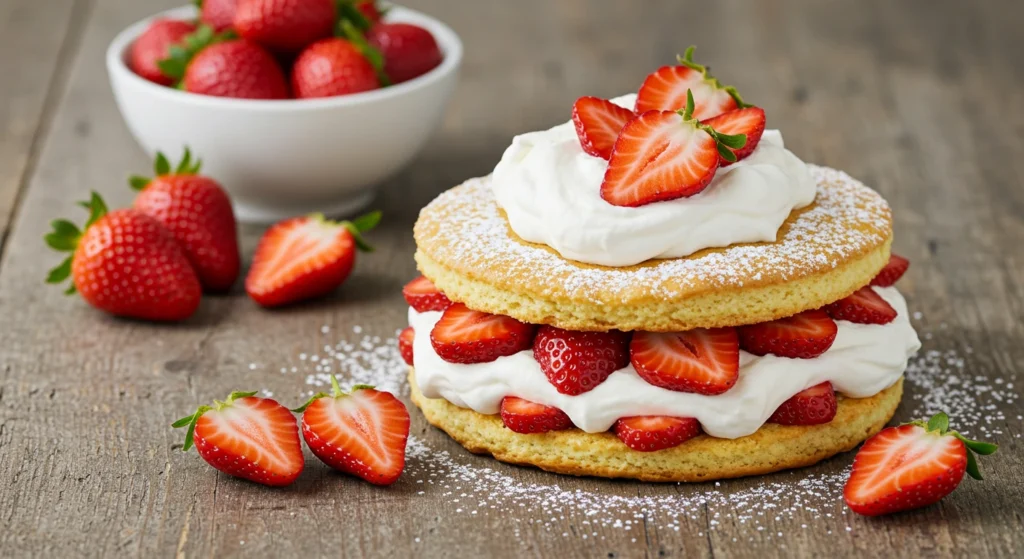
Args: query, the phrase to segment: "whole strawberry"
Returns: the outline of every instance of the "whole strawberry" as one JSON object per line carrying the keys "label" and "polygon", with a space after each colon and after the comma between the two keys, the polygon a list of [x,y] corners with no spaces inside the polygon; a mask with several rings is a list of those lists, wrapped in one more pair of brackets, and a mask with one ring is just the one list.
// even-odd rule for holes
{"label": "whole strawberry", "polygon": [[216,34],[211,27],[202,24],[195,33],[186,37],[183,46],[175,46],[170,49],[170,57],[159,62],[162,71],[176,80],[177,87],[192,93],[223,97],[258,99],[284,99],[288,97],[288,87],[283,71],[273,56],[257,44],[246,40],[232,39],[230,34]]}
{"label": "whole strawberry", "polygon": [[159,221],[175,238],[184,251],[205,289],[214,292],[224,292],[234,284],[239,274],[240,262],[236,223],[230,199],[218,183],[210,178],[198,174],[202,163],[198,159],[193,162],[190,150],[186,148],[183,158],[173,171],[165,155],[158,152],[154,166],[155,178],[132,176],[129,182],[139,193],[134,202],[134,207]]}
{"label": "whole strawberry", "polygon": [[338,17],[334,0],[238,0],[233,25],[241,37],[253,41],[273,50],[288,52],[298,51],[317,40],[331,35]]}
{"label": "whole strawberry", "polygon": [[174,79],[163,72],[158,65],[159,61],[167,58],[170,54],[170,48],[182,42],[186,36],[194,32],[196,28],[194,24],[184,21],[165,19],[157,19],[151,23],[143,33],[131,45],[129,53],[129,66],[137,74],[147,80],[163,85],[170,85],[174,83]]}
{"label": "whole strawberry", "polygon": [[53,231],[44,238],[47,244],[56,250],[74,253],[48,275],[47,282],[58,284],[71,277],[72,284],[67,293],[78,291],[89,304],[99,309],[118,316],[160,321],[182,320],[192,315],[198,307],[201,295],[200,284],[185,255],[173,237],[159,222],[136,209],[123,209],[108,213],[107,206],[95,191],[89,201],[80,204],[91,213],[83,231],[67,220],[54,220]]}
{"label": "whole strawberry", "polygon": [[301,52],[293,64],[291,76],[292,89],[296,98],[318,98],[349,94],[378,89],[380,85],[377,72],[372,64],[352,42],[339,38],[327,38],[314,43]]}
{"label": "whole strawberry", "polygon": [[384,58],[384,71],[392,83],[399,83],[413,79],[430,71],[442,62],[443,56],[432,34],[424,28],[406,23],[377,23],[366,34],[367,42],[381,52]]}
{"label": "whole strawberry", "polygon": [[197,5],[200,9],[200,21],[208,25],[218,32],[223,31],[229,28],[233,25],[238,0],[196,0]]}

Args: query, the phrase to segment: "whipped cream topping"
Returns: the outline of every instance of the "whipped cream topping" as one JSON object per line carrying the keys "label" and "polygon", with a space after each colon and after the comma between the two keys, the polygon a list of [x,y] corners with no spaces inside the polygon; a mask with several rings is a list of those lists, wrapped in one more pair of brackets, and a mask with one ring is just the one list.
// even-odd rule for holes
{"label": "whipped cream topping", "polygon": [[504,396],[515,396],[563,410],[578,428],[590,433],[607,431],[618,418],[641,415],[661,415],[696,418],[708,435],[723,438],[738,438],[756,432],[783,402],[800,391],[826,381],[831,382],[836,392],[855,399],[873,396],[896,382],[905,370],[908,359],[921,347],[917,335],[910,323],[905,300],[895,287],[875,289],[898,313],[897,319],[886,325],[865,325],[837,320],[838,333],[830,349],[815,359],[791,359],[772,355],[756,356],[741,350],[739,380],[727,393],[712,396],[672,391],[649,384],[640,377],[630,365],[613,373],[593,390],[576,396],[561,394],[548,381],[530,349],[491,362],[466,365],[446,362],[437,355],[432,346],[429,334],[442,313],[409,311],[409,321],[415,332],[414,357],[417,384],[424,395],[430,398],[443,398],[455,405],[485,414],[497,414]]}
{"label": "whipped cream topping", "polygon": [[[698,195],[631,208],[614,206],[600,197],[600,187],[609,162],[583,152],[572,121],[550,129],[516,136],[493,172],[492,188],[499,205],[505,212],[511,229],[524,240],[549,246],[563,257],[587,263],[616,267],[633,265],[654,258],[681,258],[703,249],[750,242],[775,241],[778,230],[792,210],[806,206],[815,199],[815,183],[804,162],[785,149],[780,132],[766,129],[757,147],[746,159],[719,169],[708,187]],[[632,110],[636,96],[631,94],[611,100]]]}

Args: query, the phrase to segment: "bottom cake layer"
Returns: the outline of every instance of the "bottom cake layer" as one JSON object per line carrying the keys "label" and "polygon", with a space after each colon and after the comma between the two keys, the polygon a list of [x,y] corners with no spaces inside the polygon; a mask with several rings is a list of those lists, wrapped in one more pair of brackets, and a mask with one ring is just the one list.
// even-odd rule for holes
{"label": "bottom cake layer", "polygon": [[811,426],[783,426],[768,423],[751,435],[735,439],[724,439],[701,435],[673,448],[649,453],[630,450],[612,433],[587,433],[577,429],[536,434],[518,434],[506,428],[498,415],[486,415],[458,407],[443,399],[431,399],[423,396],[415,380],[415,371],[410,369],[409,379],[412,399],[430,423],[446,432],[469,451],[478,454],[489,454],[501,461],[521,465],[529,465],[560,474],[634,479],[658,482],[680,481],[695,482],[763,474],[810,465],[851,449],[883,428],[893,415],[902,397],[902,377],[894,385],[871,397],[859,399],[841,398],[835,418],[827,424]]}

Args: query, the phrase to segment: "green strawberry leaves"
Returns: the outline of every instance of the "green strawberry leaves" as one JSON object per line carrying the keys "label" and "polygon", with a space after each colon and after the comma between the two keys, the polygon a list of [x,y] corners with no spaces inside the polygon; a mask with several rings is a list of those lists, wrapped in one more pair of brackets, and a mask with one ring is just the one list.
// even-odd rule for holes
{"label": "green strawberry leaves", "polygon": [[[390,80],[384,71],[384,66],[385,62],[383,54],[377,49],[368,43],[362,30],[354,23],[348,19],[342,19],[339,24],[340,36],[350,41],[369,62],[374,69],[381,87],[386,87],[391,85]],[[354,10],[358,13],[358,8]],[[359,17],[363,17],[361,13]]]}
{"label": "green strawberry leaves", "polygon": [[[185,145],[183,156],[177,166],[173,166],[167,157],[161,152],[157,152],[154,163],[154,170],[155,176],[163,176],[171,174],[178,175],[197,175],[201,169],[202,161],[197,158],[193,160],[193,156],[189,147]],[[141,175],[130,175],[128,181],[131,188],[137,191],[142,191],[148,186],[152,179]]]}
{"label": "green strawberry leaves", "polygon": [[341,388],[335,375],[331,374],[332,393],[328,394],[324,392],[319,392],[315,394],[300,407],[290,410],[295,413],[302,413],[315,401],[321,398],[327,397],[340,398],[345,397],[359,390],[366,389],[374,389],[374,385],[357,384],[352,387],[350,392],[344,392]]}
{"label": "green strawberry leaves", "polygon": [[733,135],[723,134],[716,131],[710,126],[696,121],[693,116],[695,105],[692,90],[687,89],[687,104],[683,110],[677,111],[683,118],[685,122],[692,122],[700,129],[708,133],[716,141],[716,148],[721,157],[727,161],[734,162],[738,159],[732,150],[741,148],[746,145],[747,139],[746,134],[737,134]]}
{"label": "green strawberry leaves", "polygon": [[[78,205],[89,211],[89,216],[82,230],[70,221],[63,219],[58,219],[51,222],[52,231],[43,237],[48,246],[56,251],[74,253],[85,231],[108,213],[107,206],[99,194],[93,191],[88,201],[79,202]],[[49,271],[45,281],[51,284],[61,284],[72,275],[73,254],[68,256],[57,266]],[[70,286],[64,293],[69,295],[77,292],[73,280]]]}
{"label": "green strawberry leaves", "polygon": [[685,50],[684,55],[677,55],[677,60],[679,64],[687,67],[699,72],[703,75],[704,80],[717,89],[725,90],[736,102],[738,108],[744,108],[753,106],[744,102],[735,87],[731,86],[723,86],[718,79],[711,76],[709,72],[710,68],[693,61],[693,54],[695,50],[695,45],[692,45]]}
{"label": "green strawberry leaves", "polygon": [[908,424],[924,428],[928,433],[935,433],[941,436],[952,436],[963,442],[966,448],[967,460],[966,473],[978,481],[983,479],[975,454],[980,455],[990,455],[996,452],[998,448],[996,444],[968,439],[956,431],[949,431],[949,416],[944,412],[939,412],[931,417],[927,422],[915,421]]}
{"label": "green strawberry leaves", "polygon": [[380,211],[374,211],[356,218],[350,221],[337,222],[326,219],[324,215],[320,213],[309,214],[307,217],[312,220],[320,222],[326,225],[335,226],[343,226],[352,236],[357,248],[363,252],[372,252],[376,249],[363,238],[362,234],[372,229],[378,225],[381,220],[382,214]]}
{"label": "green strawberry leaves", "polygon": [[193,414],[179,419],[172,423],[172,428],[179,428],[188,426],[188,428],[182,450],[183,452],[187,451],[193,446],[195,426],[199,418],[205,413],[212,410],[219,411],[231,406],[234,401],[238,399],[254,396],[258,392],[254,391],[246,392],[237,391],[231,393],[225,401],[214,401],[214,406],[200,405]]}

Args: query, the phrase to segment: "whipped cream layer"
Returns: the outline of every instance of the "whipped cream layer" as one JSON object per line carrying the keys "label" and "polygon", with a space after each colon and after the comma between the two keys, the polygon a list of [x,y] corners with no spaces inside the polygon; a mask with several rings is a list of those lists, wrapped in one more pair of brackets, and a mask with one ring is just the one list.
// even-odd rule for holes
{"label": "whipped cream layer", "polygon": [[727,393],[712,396],[672,391],[649,384],[638,375],[631,365],[615,372],[593,390],[576,396],[561,394],[548,381],[530,349],[486,363],[465,365],[445,362],[433,350],[429,334],[442,313],[409,311],[409,321],[415,332],[414,357],[417,384],[424,395],[430,398],[442,398],[458,406],[486,414],[497,414],[504,396],[515,396],[563,410],[578,428],[591,433],[607,431],[618,418],[641,415],[661,415],[696,418],[708,435],[723,438],[738,438],[756,432],[783,402],[802,390],[826,381],[830,381],[837,392],[852,398],[873,396],[895,383],[904,372],[908,360],[921,346],[909,319],[905,300],[895,288],[872,288],[899,312],[897,318],[887,325],[863,325],[838,320],[838,335],[828,351],[815,359],[791,359],[772,355],[756,356],[741,350],[739,380]]}
{"label": "whipped cream layer", "polygon": [[[511,229],[524,240],[547,245],[569,260],[616,267],[633,265],[654,258],[681,258],[703,249],[750,242],[774,241],[780,226],[793,210],[807,205],[814,201],[816,186],[804,162],[785,149],[780,132],[766,129],[754,153],[741,161],[719,169],[707,189],[694,196],[632,208],[614,206],[600,197],[600,187],[609,162],[583,152],[572,121],[550,129],[516,136],[493,172],[492,186],[497,202],[507,215]],[[632,110],[636,95],[627,95],[611,100]]]}

